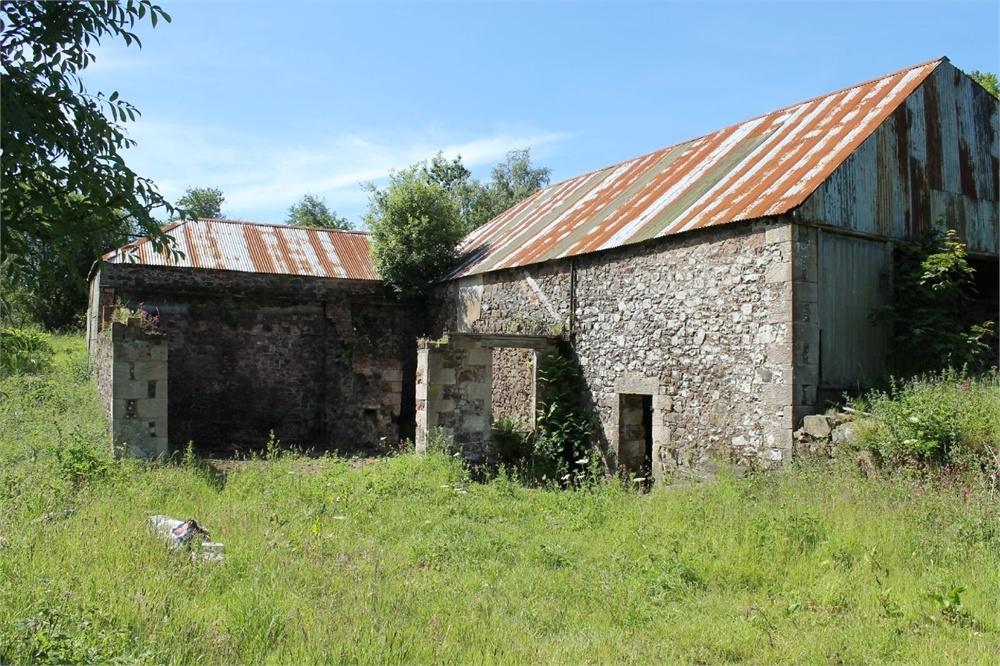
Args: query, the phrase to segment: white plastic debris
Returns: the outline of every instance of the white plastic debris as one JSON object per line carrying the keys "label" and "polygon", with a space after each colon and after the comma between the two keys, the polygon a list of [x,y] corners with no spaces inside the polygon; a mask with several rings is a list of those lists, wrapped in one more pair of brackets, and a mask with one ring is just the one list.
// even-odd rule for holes
{"label": "white plastic debris", "polygon": [[192,559],[213,560],[223,560],[223,544],[209,541],[210,533],[193,519],[183,521],[164,515],[152,515],[149,520],[150,529],[153,533],[166,541],[172,551],[184,548],[192,549]]}

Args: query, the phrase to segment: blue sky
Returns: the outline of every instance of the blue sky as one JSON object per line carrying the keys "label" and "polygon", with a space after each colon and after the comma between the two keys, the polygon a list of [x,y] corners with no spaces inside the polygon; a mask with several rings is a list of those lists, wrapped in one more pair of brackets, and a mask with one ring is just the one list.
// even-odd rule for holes
{"label": "blue sky", "polygon": [[358,223],[368,204],[362,181],[382,182],[389,172],[437,153],[459,154],[480,178],[510,149],[531,147],[534,162],[551,167],[553,182],[675,143],[782,106],[946,54],[960,69],[1000,70],[1000,0],[986,2],[819,2],[503,3],[161,2],[174,21],[141,29],[142,51],[106,44],[83,77],[90,90],[118,91],[144,114],[129,130],[139,145],[127,155],[132,168],[154,179],[168,198],[178,198],[187,186],[216,186],[226,194],[225,215],[242,219],[283,222],[289,205],[307,192],[324,196],[333,209]]}

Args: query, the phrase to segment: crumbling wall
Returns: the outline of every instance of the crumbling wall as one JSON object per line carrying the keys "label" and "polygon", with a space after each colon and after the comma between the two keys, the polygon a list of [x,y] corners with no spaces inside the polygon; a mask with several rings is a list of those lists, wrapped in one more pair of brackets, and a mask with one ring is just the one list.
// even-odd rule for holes
{"label": "crumbling wall", "polygon": [[619,435],[618,395],[625,393],[653,395],[654,473],[706,465],[712,452],[732,462],[777,465],[791,457],[793,382],[792,225],[782,220],[702,230],[649,243],[532,266],[465,278],[442,286],[434,333],[452,330],[497,333],[569,333],[587,385],[586,399],[601,427],[600,440],[613,454]]}
{"label": "crumbling wall", "polygon": [[413,434],[413,384],[417,335],[422,327],[420,306],[400,304],[377,282],[121,264],[102,268],[101,288],[114,289],[116,299],[158,313],[161,328],[170,346],[170,443],[181,448],[190,440],[203,453],[225,454],[262,448],[272,431],[284,444],[349,451],[381,450]]}

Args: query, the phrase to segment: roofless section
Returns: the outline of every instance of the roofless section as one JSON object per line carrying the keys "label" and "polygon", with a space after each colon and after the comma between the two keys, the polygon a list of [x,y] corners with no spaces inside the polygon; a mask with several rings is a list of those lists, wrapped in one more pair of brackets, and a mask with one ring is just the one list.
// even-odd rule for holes
{"label": "roofless section", "polygon": [[364,232],[285,226],[216,219],[199,219],[180,222],[165,229],[175,240],[175,249],[184,255],[179,257],[157,252],[145,237],[132,244],[106,254],[104,260],[113,264],[129,263],[154,266],[162,266],[375,281],[379,279],[371,262],[368,235]]}
{"label": "roofless section", "polygon": [[694,229],[783,214],[802,204],[817,187],[946,59],[941,58],[785,108],[667,148],[549,186],[470,234],[462,246],[466,259],[452,277],[526,265],[623,246]]}

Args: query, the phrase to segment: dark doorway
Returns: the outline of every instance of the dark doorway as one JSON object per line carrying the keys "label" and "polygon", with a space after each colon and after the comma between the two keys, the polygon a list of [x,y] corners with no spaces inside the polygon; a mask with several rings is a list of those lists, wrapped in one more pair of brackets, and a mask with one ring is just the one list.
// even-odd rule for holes
{"label": "dark doorway", "polygon": [[647,477],[651,474],[652,468],[653,432],[653,418],[652,395],[644,395],[642,398],[643,420],[644,450],[643,466],[640,475]]}
{"label": "dark doorway", "polygon": [[619,394],[619,436],[617,453],[619,469],[626,472],[645,477],[650,474],[652,466],[653,432],[653,417],[652,396],[639,394]]}

